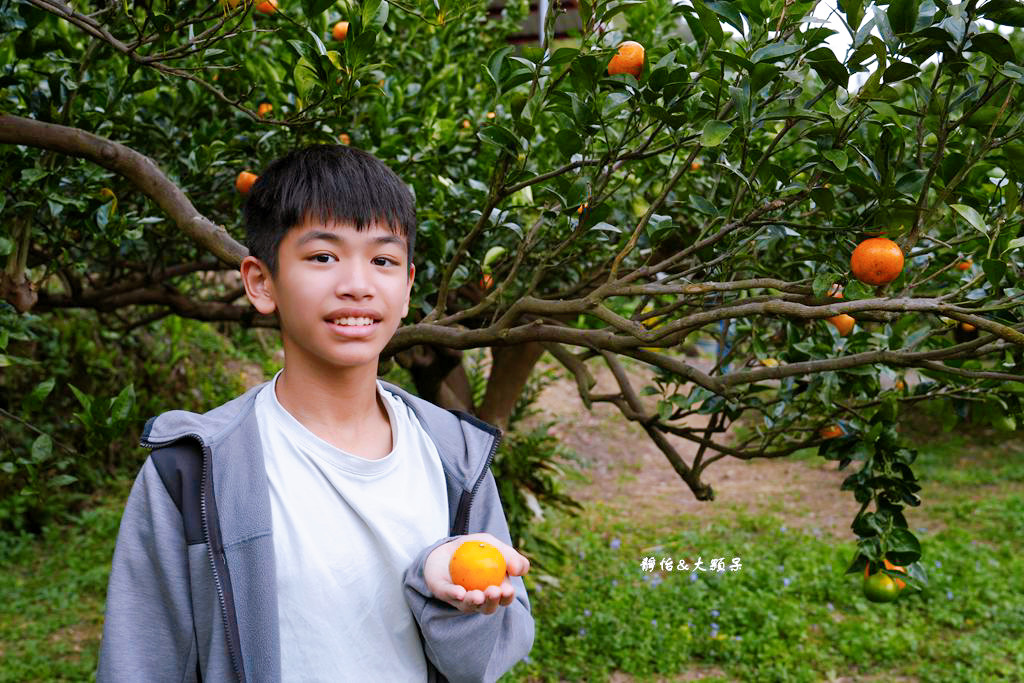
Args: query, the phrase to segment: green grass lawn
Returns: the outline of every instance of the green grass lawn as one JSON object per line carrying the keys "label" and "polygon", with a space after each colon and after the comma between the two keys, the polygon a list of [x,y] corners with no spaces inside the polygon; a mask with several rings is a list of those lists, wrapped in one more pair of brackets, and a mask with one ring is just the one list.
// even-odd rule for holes
{"label": "green grass lawn", "polygon": [[[841,541],[788,528],[775,516],[743,514],[659,519],[646,509],[647,526],[638,526],[624,509],[593,504],[578,518],[550,515],[543,527],[570,552],[571,562],[559,573],[558,585],[541,580],[540,571],[531,573],[531,598],[538,627],[533,652],[504,681],[605,681],[614,670],[641,681],[704,675],[706,680],[771,681],[883,680],[954,681],[1021,681],[1024,670],[1024,599],[1020,590],[1024,564],[1024,447],[1019,435],[972,435],[959,431],[923,445],[917,466],[928,514],[938,528],[915,530],[922,542],[928,586],[922,593],[906,591],[897,603],[876,605],[862,597],[859,578],[843,574],[854,552],[854,537]],[[42,539],[0,537],[0,553],[5,569],[0,594],[0,681],[89,680],[96,666],[107,574],[120,515],[130,482],[123,482],[105,494],[72,525],[49,528]],[[662,571],[660,561],[701,556],[707,568],[712,558],[741,558],[739,571]],[[646,556],[658,565],[652,572],[641,569]]]}

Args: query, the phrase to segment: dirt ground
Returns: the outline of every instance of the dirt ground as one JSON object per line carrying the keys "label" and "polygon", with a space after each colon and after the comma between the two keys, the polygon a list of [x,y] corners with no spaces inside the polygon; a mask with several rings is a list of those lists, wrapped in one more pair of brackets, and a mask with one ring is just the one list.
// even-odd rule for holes
{"label": "dirt ground", "polygon": [[[849,526],[859,506],[848,492],[841,492],[838,487],[850,471],[837,471],[835,461],[785,459],[744,461],[728,457],[711,464],[702,477],[715,491],[714,502],[697,501],[662,453],[638,424],[628,421],[612,403],[597,403],[590,412],[582,405],[575,382],[559,367],[559,378],[543,390],[535,406],[541,410],[528,424],[557,419],[550,431],[582,458],[589,483],[569,482],[569,492],[580,501],[600,501],[636,511],[636,501],[644,501],[642,508],[656,511],[658,520],[669,520],[678,514],[712,517],[733,514],[738,507],[751,514],[770,512],[779,516],[787,526],[846,539],[851,537]],[[594,393],[615,392],[619,386],[603,361],[593,360],[587,365],[598,381]],[[638,362],[626,367],[636,392],[649,383],[654,374],[649,367]],[[666,437],[687,463],[692,462],[698,445],[670,434]],[[654,408],[656,396],[641,396],[646,405]],[[551,362],[540,365],[545,369],[557,366]]]}

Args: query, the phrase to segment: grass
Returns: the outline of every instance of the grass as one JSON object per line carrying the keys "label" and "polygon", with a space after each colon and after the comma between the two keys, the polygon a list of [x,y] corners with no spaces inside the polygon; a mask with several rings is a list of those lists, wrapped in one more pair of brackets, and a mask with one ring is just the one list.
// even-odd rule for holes
{"label": "grass", "polygon": [[[928,584],[923,592],[906,591],[897,603],[880,605],[865,601],[858,577],[844,574],[855,545],[787,529],[775,514],[750,514],[735,506],[726,516],[659,518],[657,511],[643,510],[644,523],[624,508],[601,503],[591,505],[577,518],[551,514],[541,528],[569,550],[572,562],[559,572],[557,585],[535,572],[528,577],[538,632],[533,651],[503,681],[601,681],[620,671],[633,680],[694,679],[713,681],[821,681],[836,680],[1019,681],[1024,667],[1024,602],[1018,589],[1024,567],[1024,448],[1019,435],[957,433],[917,438],[920,457],[915,467],[923,486],[924,506],[936,527],[918,532]],[[104,493],[71,525],[49,527],[42,538],[0,536],[5,578],[0,587],[0,681],[90,680],[96,665],[107,576],[121,512],[130,480]],[[664,570],[662,559],[694,561],[699,555],[706,569],[713,558],[740,558],[741,568],[724,572]],[[643,558],[654,558],[650,572],[642,569]]]}

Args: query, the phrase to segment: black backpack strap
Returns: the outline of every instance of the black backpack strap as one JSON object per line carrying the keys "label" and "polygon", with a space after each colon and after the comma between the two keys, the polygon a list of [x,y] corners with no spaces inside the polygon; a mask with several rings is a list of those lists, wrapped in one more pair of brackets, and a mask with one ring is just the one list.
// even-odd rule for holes
{"label": "black backpack strap", "polygon": [[202,528],[201,501],[202,452],[199,444],[195,439],[185,438],[169,445],[154,449],[150,455],[168,493],[182,515],[187,545],[204,543]]}

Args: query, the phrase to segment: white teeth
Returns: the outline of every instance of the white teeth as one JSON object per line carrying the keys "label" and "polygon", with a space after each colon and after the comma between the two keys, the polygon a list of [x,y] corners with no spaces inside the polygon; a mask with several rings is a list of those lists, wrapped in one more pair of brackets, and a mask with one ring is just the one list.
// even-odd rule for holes
{"label": "white teeth", "polygon": [[335,325],[348,325],[365,326],[373,324],[374,320],[368,317],[348,317],[346,318],[340,318],[333,321]]}

